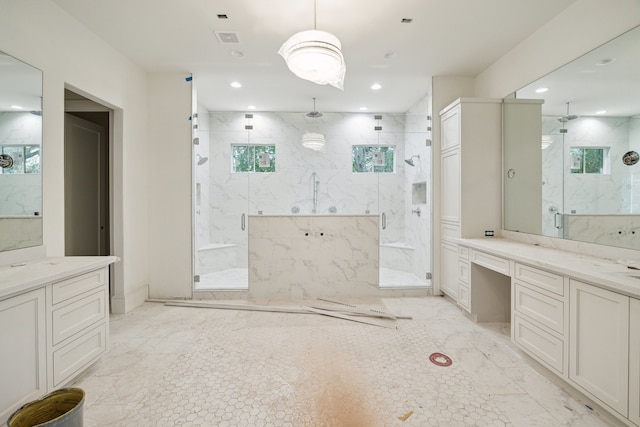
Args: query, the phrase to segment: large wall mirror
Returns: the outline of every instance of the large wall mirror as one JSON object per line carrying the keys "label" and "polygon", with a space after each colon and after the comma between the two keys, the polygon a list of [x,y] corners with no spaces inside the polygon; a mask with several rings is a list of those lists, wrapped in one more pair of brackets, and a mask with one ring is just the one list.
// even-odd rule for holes
{"label": "large wall mirror", "polygon": [[640,250],[640,102],[640,27],[637,27],[519,90],[512,96],[505,99],[504,112],[504,228],[508,230]]}
{"label": "large wall mirror", "polygon": [[9,55],[0,52],[0,250],[4,251],[42,245],[42,195],[41,160],[42,132],[42,72],[35,68]]}

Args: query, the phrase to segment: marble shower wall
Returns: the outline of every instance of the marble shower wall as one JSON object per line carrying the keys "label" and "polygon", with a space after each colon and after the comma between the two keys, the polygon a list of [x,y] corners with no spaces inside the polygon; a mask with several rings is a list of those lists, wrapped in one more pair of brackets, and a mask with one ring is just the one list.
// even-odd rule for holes
{"label": "marble shower wall", "polygon": [[[418,182],[425,183],[425,199],[431,195],[431,148],[424,143],[430,136],[428,121],[430,98],[424,97],[406,114],[382,114],[382,119],[376,121],[374,113],[323,113],[323,117],[314,119],[306,116],[306,112],[294,113],[254,112],[252,118],[246,118],[244,112],[208,112],[199,107],[196,120],[199,144],[194,146],[195,240],[196,249],[223,244],[237,244],[237,262],[229,268],[247,268],[247,231],[241,229],[241,215],[255,215],[261,212],[265,215],[289,215],[296,206],[301,215],[310,214],[313,207],[313,172],[318,180],[318,215],[329,214],[334,207],[337,214],[386,214],[387,226],[380,234],[381,243],[401,242],[415,251],[412,272],[423,278],[430,269],[430,231],[431,217],[430,200],[421,204],[421,217],[412,214],[412,184]],[[276,173],[232,173],[231,144],[272,144],[276,146]],[[395,145],[395,174],[352,173],[351,145]],[[324,133],[327,143],[325,152],[316,152],[301,146],[301,137],[307,131]],[[414,154],[419,154],[421,159],[414,159],[417,167],[409,167],[403,160]],[[205,164],[197,165],[197,156],[209,158]],[[382,126],[382,131],[373,130],[375,126]],[[251,131],[244,128],[248,125],[252,126]]]}
{"label": "marble shower wall", "polygon": [[[0,174],[0,216],[33,216],[35,212],[42,213],[41,174]],[[26,112],[0,112],[0,145],[40,145],[41,141],[42,117]]]}

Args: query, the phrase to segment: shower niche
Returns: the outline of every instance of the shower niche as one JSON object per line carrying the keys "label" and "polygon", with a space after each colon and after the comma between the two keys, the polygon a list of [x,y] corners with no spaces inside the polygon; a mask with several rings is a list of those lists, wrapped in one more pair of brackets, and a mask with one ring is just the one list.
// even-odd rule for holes
{"label": "shower niche", "polygon": [[418,182],[412,184],[412,205],[427,204],[427,186],[426,182]]}

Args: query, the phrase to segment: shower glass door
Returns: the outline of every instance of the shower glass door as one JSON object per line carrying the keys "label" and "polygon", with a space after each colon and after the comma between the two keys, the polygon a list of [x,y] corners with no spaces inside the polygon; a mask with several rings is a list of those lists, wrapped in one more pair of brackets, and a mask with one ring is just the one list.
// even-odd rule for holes
{"label": "shower glass door", "polygon": [[198,144],[194,146],[195,212],[195,255],[194,266],[196,273],[194,284],[194,291],[231,290],[248,289],[247,263],[248,255],[247,245],[248,201],[249,171],[251,162],[249,156],[254,154],[249,148],[249,131],[244,129],[241,119],[234,122],[217,121],[215,114],[199,114]]}

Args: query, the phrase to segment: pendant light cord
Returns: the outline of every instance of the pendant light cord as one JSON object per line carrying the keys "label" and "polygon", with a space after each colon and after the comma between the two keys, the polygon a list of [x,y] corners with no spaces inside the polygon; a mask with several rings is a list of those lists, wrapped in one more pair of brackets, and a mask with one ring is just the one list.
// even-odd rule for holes
{"label": "pendant light cord", "polygon": [[[317,20],[316,5],[316,0],[314,0],[314,30],[316,30],[317,25],[316,18]],[[314,109],[315,111],[315,108]]]}

